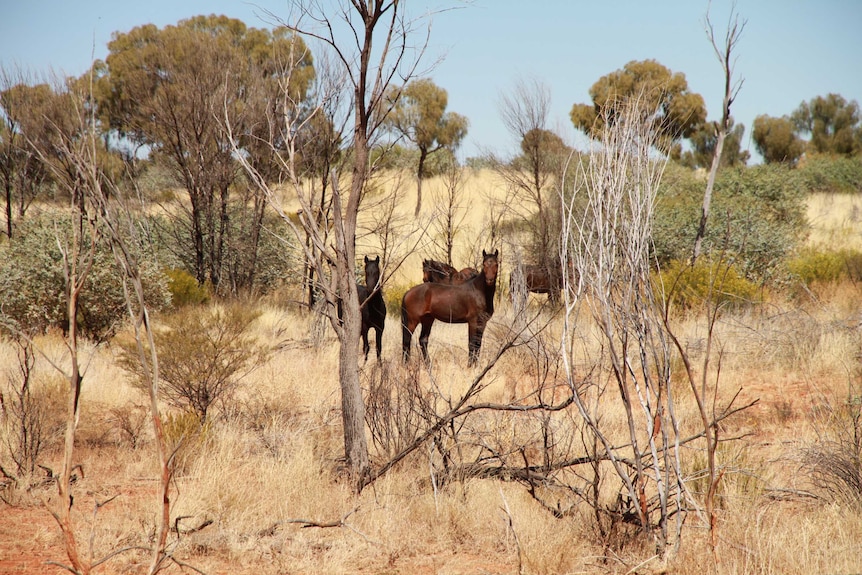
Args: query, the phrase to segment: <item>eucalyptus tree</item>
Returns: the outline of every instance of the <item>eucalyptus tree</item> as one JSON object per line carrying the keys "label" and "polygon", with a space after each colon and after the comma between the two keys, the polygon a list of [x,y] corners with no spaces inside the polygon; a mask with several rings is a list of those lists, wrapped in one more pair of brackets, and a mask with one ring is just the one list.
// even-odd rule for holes
{"label": "eucalyptus tree", "polygon": [[805,143],[796,133],[794,125],[791,119],[787,117],[776,118],[765,115],[759,115],[754,119],[753,139],[757,150],[761,155],[766,163],[782,163],[794,165],[805,151]]}
{"label": "eucalyptus tree", "polygon": [[679,158],[681,154],[680,140],[690,137],[706,119],[705,101],[701,95],[690,91],[684,73],[675,73],[657,61],[649,59],[641,61],[631,61],[622,68],[602,77],[592,85],[589,91],[592,102],[587,104],[574,104],[570,113],[571,120],[575,127],[589,136],[600,136],[606,124],[615,122],[618,115],[615,110],[631,98],[638,98],[643,104],[642,113],[654,116],[659,132],[655,144],[658,149],[674,158]]}
{"label": "eucalyptus tree", "polygon": [[790,116],[798,135],[809,135],[808,150],[813,153],[828,153],[849,156],[862,152],[862,118],[858,103],[854,100],[848,101],[839,94],[830,93],[826,96],[818,96],[807,102],[803,102]]}
{"label": "eucalyptus tree", "polygon": [[[98,99],[103,125],[149,150],[153,159],[169,166],[188,193],[188,203],[180,203],[182,217],[177,223],[177,238],[186,248],[186,262],[200,283],[210,282],[217,291],[221,288],[228,251],[239,249],[232,219],[247,218],[251,246],[244,258],[234,258],[253,266],[265,204],[262,200],[233,202],[231,191],[241,184],[232,146],[219,121],[225,107],[230,110],[239,134],[244,135],[239,145],[263,172],[272,155],[262,155],[256,143],[269,135],[264,114],[290,69],[291,85],[285,87],[292,97],[302,100],[313,76],[312,59],[306,50],[295,48],[298,41],[291,32],[281,27],[272,31],[248,27],[239,20],[213,15],[194,17],[160,29],[150,23],[116,35],[109,44],[109,56],[95,66],[100,73]],[[253,279],[253,271],[246,270],[241,278],[231,278],[232,290]]]}
{"label": "eucalyptus tree", "polygon": [[[692,149],[683,153],[681,157],[681,163],[688,167],[709,169],[711,166],[717,141],[717,131],[714,123],[707,122],[689,137]],[[739,166],[745,166],[750,158],[750,153],[742,147],[746,127],[742,124],[734,124],[732,117],[729,122],[727,132],[722,151],[720,163],[720,168]]]}
{"label": "eucalyptus tree", "polygon": [[402,135],[419,149],[419,157],[417,169],[417,201],[414,214],[418,216],[421,209],[422,199],[422,182],[426,175],[425,169],[426,161],[431,154],[445,149],[454,150],[458,147],[467,133],[468,123],[467,118],[454,112],[446,112],[448,101],[448,93],[429,79],[415,79],[402,89],[395,87],[386,95],[392,108],[388,122],[396,132]]}
{"label": "eucalyptus tree", "polygon": [[53,97],[53,91],[47,83],[33,84],[20,74],[9,74],[0,69],[0,115],[3,119],[0,129],[0,175],[2,181],[5,204],[5,230],[7,237],[12,238],[15,219],[21,220],[30,206],[46,183],[50,181],[49,173],[40,161],[36,152],[27,140],[34,128],[45,128],[45,122],[36,122],[42,113],[45,103]]}

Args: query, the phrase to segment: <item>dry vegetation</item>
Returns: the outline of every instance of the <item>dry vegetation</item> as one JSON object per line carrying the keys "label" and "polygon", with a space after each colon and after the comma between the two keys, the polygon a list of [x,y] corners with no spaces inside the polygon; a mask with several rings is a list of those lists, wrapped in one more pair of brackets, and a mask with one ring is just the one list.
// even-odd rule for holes
{"label": "dry vegetation", "polygon": [[[816,479],[816,447],[850,429],[862,390],[862,294],[858,285],[843,283],[817,298],[791,302],[774,295],[764,306],[724,315],[716,327],[720,353],[712,363],[711,381],[720,380],[719,403],[740,392],[739,404],[757,399],[755,406],[723,422],[719,458],[724,473],[719,489],[719,564],[713,563],[704,523],[695,511],[688,514],[679,553],[668,566],[652,565],[652,551],[619,527],[611,544],[597,535],[592,510],[584,505],[559,518],[540,506],[521,483],[474,477],[442,483],[439,453],[431,443],[418,450],[357,496],[339,473],[342,445],[336,340],[309,316],[284,302],[294,294],[253,303],[262,313],[254,325],[255,336],[273,350],[266,363],[255,369],[202,430],[189,434],[178,452],[172,512],[178,531],[171,534],[171,551],[204,573],[365,573],[369,574],[476,573],[648,573],[661,569],[685,575],[721,574],[862,573],[862,495],[850,503]],[[75,484],[74,514],[81,528],[91,533],[95,556],[147,543],[153,535],[158,470],[150,447],[142,396],[118,366],[116,345],[87,348],[77,460],[84,471]],[[6,485],[0,518],[0,572],[62,572],[40,562],[63,559],[60,535],[40,503],[56,490],[37,481],[29,491]],[[466,369],[466,327],[435,324],[430,346],[434,366],[432,374],[401,366],[399,320],[390,314],[384,336],[384,363],[362,366],[363,389],[381,380],[438,391],[435,401],[444,403],[464,389],[477,372]],[[531,310],[549,323],[542,342],[512,349],[502,356],[480,398],[491,403],[529,395],[538,380],[536,350],[555,351],[561,326],[541,306],[545,296],[531,296]],[[814,226],[812,243],[862,246],[859,198],[812,196],[809,212]],[[465,422],[463,450],[471,451],[488,442],[501,452],[507,443],[539,449],[535,423],[519,414],[493,413],[472,414]],[[469,257],[489,245],[473,244],[486,228],[487,203],[496,183],[487,174],[469,181],[469,205],[456,266],[476,265]],[[489,359],[503,343],[514,320],[504,280],[498,287],[498,309],[485,336],[481,358]],[[693,358],[703,352],[704,328],[701,316],[678,317],[678,328]],[[690,490],[698,497],[703,459],[698,442],[686,444],[682,458]],[[48,441],[39,464],[57,470],[61,453],[62,414],[45,430]],[[395,289],[421,281],[421,251],[409,256],[386,285]],[[34,370],[38,390],[48,403],[61,382],[41,357]],[[676,394],[682,428],[697,431],[699,418],[681,382]],[[133,573],[144,557],[131,550],[115,557],[98,572]],[[56,334],[38,341],[42,353],[62,363],[63,349]],[[14,350],[5,342],[0,347],[0,367],[6,375],[17,368]],[[540,495],[565,506],[572,498],[540,485]],[[584,327],[580,334],[585,358],[598,342]],[[376,465],[385,461],[389,446],[377,443],[371,454]],[[619,406],[609,403],[604,419],[625,422]],[[570,420],[576,430],[576,413],[555,416],[559,426]],[[508,278],[506,245],[501,246],[503,279]],[[27,546],[12,522],[26,526]],[[373,253],[377,247],[366,243],[356,254]],[[402,204],[410,211],[415,203],[409,196]]]}

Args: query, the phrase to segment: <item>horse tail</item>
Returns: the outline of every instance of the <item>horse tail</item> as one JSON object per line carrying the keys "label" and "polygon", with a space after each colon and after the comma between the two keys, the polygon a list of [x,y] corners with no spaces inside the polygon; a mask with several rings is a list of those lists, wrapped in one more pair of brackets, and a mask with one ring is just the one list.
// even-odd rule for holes
{"label": "horse tail", "polygon": [[402,298],[401,307],[402,346],[402,358],[405,362],[409,360],[410,348],[412,341],[412,332],[408,327],[407,295],[409,294],[409,290]]}

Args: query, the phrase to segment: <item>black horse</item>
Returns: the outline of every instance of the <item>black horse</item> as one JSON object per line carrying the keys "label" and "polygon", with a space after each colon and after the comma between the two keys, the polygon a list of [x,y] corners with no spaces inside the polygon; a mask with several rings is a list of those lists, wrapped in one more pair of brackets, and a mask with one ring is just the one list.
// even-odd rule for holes
{"label": "black horse", "polygon": [[422,327],[419,337],[420,346],[424,359],[428,359],[427,345],[433,323],[436,320],[452,323],[468,323],[468,365],[473,366],[477,361],[486,324],[494,312],[494,299],[499,262],[497,249],[494,253],[487,253],[483,252],[482,271],[461,285],[431,282],[425,282],[412,288],[406,292],[402,300],[402,349],[404,362],[409,360],[413,332],[420,323]]}
{"label": "black horse", "polygon": [[382,285],[379,285],[380,279],[379,255],[373,260],[365,256],[364,260],[365,266],[365,285],[357,284],[357,289],[362,317],[361,328],[361,335],[365,360],[367,361],[370,348],[368,333],[371,328],[375,328],[377,359],[381,360],[382,346],[382,339],[386,315],[386,307],[382,292]]}

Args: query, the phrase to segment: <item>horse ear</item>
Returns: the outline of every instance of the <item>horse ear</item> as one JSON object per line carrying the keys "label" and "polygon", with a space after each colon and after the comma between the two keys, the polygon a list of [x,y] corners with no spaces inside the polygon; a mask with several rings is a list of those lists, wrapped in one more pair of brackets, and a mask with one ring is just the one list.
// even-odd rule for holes
{"label": "horse ear", "polygon": [[378,263],[379,265],[380,258],[379,254],[375,259],[375,263]]}
{"label": "horse ear", "polygon": [[483,258],[487,256],[488,255],[484,249],[483,250]]}
{"label": "horse ear", "polygon": [[499,250],[497,249],[495,249],[494,256],[497,257],[499,256]]}
{"label": "horse ear", "polygon": [[370,260],[367,255],[365,256],[364,257],[364,261],[366,264],[371,262],[370,261]]}

